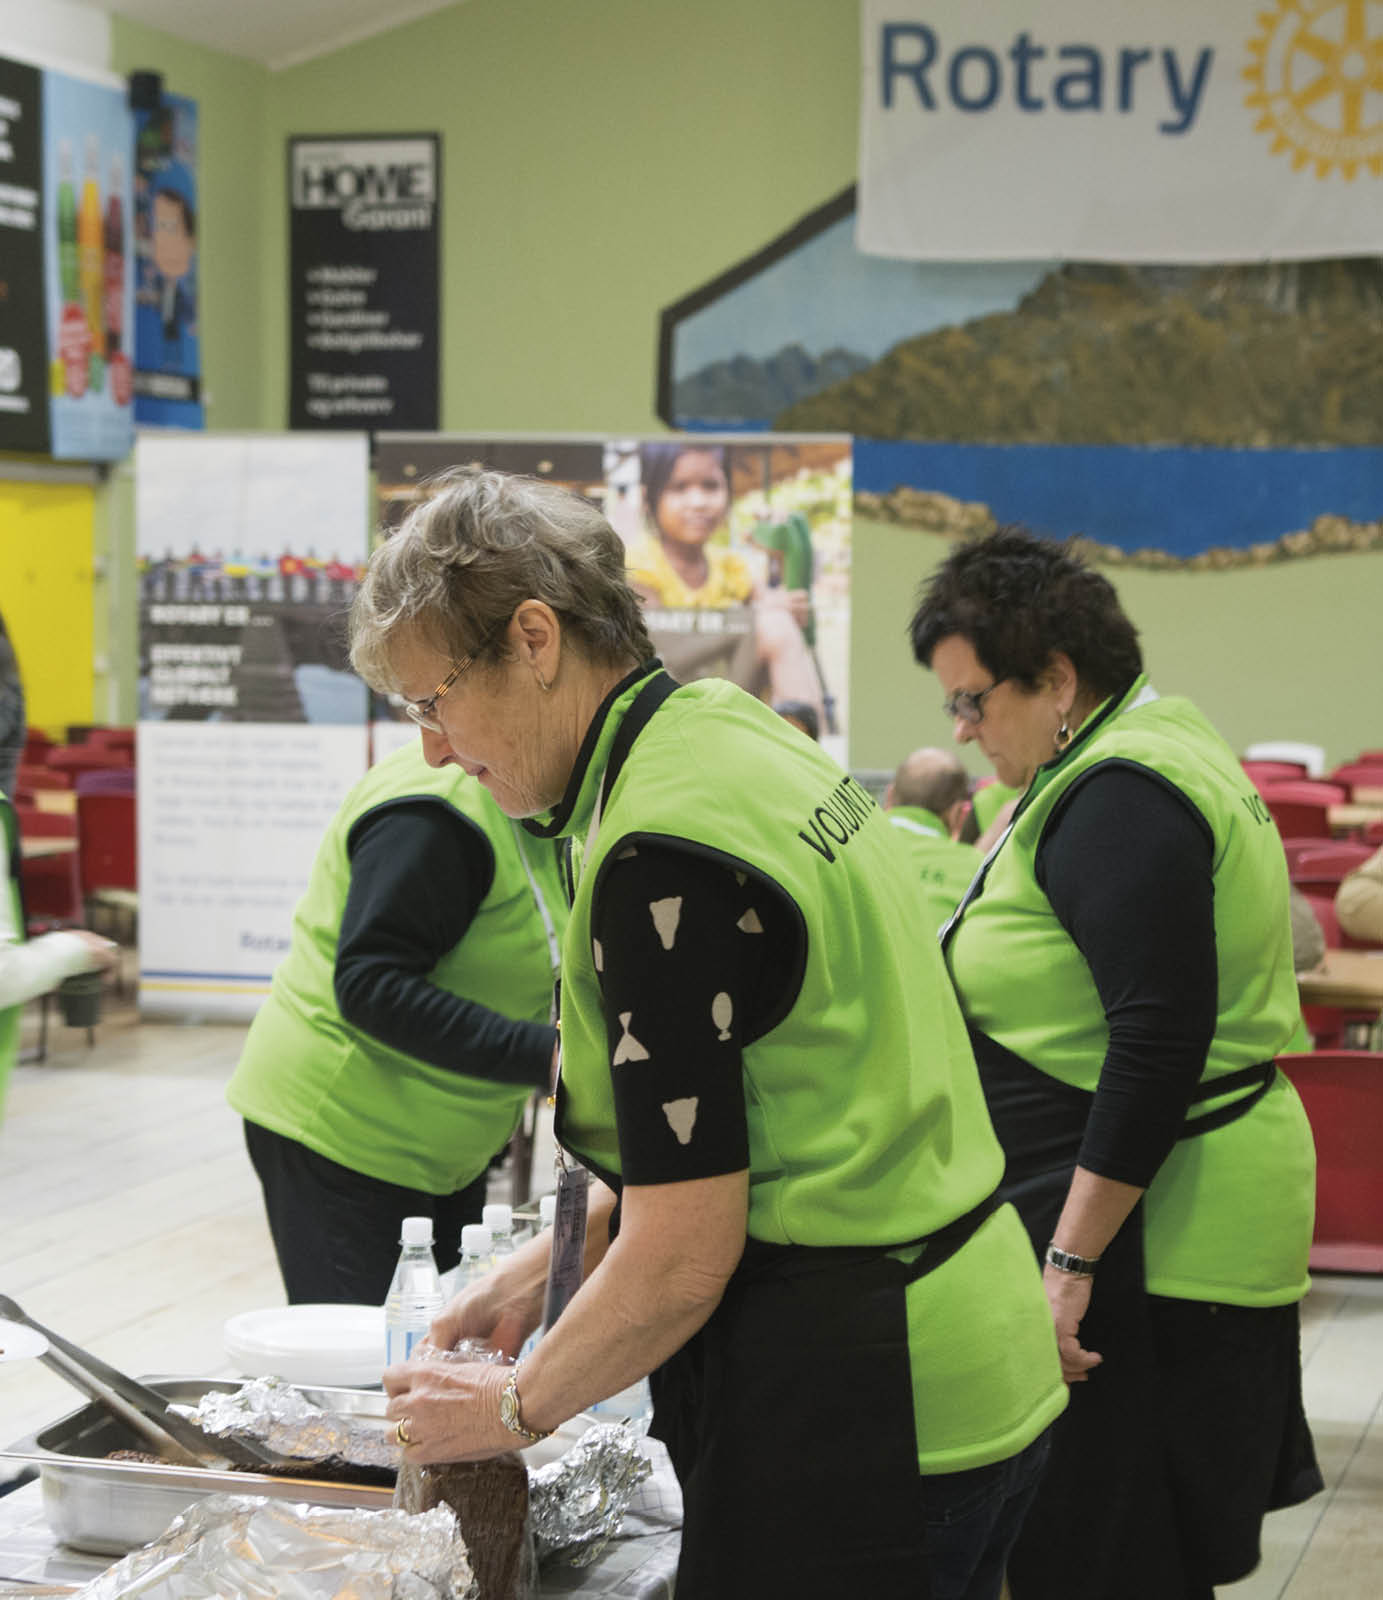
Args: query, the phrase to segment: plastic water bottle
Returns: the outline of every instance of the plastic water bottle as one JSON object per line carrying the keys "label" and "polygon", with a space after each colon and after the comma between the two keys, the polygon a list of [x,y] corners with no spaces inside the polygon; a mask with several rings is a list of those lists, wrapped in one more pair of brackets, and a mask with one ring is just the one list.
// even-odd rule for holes
{"label": "plastic water bottle", "polygon": [[555,1220],[556,1194],[544,1194],[539,1201],[539,1232],[553,1226]]}
{"label": "plastic water bottle", "polygon": [[516,1248],[513,1232],[513,1218],[511,1205],[502,1203],[484,1204],[482,1211],[482,1225],[489,1228],[491,1236],[491,1249],[494,1265],[499,1266],[505,1257],[514,1255]]}
{"label": "plastic water bottle", "polygon": [[442,1308],[443,1296],[437,1267],[432,1251],[433,1234],[431,1217],[410,1217],[403,1220],[401,1234],[402,1250],[385,1303],[386,1363],[391,1365],[408,1359],[417,1344],[424,1338],[432,1321]]}
{"label": "plastic water bottle", "polygon": [[454,1280],[454,1291],[459,1293],[478,1278],[488,1273],[493,1265],[491,1232],[484,1223],[464,1225],[462,1231],[460,1257]]}

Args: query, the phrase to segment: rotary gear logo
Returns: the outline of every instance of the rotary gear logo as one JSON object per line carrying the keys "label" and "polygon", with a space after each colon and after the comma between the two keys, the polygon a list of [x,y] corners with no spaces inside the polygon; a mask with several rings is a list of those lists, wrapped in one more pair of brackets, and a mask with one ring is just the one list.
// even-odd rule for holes
{"label": "rotary gear logo", "polygon": [[1244,103],[1259,115],[1254,129],[1272,137],[1272,154],[1290,153],[1294,171],[1313,165],[1316,178],[1326,178],[1335,170],[1351,181],[1362,167],[1383,178],[1383,0],[1277,0],[1277,10],[1259,13],[1261,31],[1248,45],[1251,61],[1242,74],[1252,87]]}

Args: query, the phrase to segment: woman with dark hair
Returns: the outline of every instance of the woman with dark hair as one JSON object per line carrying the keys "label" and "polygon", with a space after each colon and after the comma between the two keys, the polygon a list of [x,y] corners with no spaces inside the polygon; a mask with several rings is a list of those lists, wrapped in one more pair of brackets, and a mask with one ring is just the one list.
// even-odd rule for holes
{"label": "woman with dark hair", "polygon": [[942,937],[1007,1165],[1001,1192],[1019,1208],[1040,1257],[1072,1403],[1055,1429],[1053,1458],[1009,1565],[1014,1600],[1200,1600],[1257,1565],[1263,1512],[1304,1499],[1322,1486],[1300,1400],[1298,1302],[1306,1290],[1315,1168],[1310,1130],[1296,1093],[1273,1062],[1298,1025],[1285,862],[1275,828],[1232,751],[1188,700],[1159,697],[1144,674],[1137,634],[1107,580],[1058,546],[1007,528],[956,548],[927,585],[910,628],[915,657],[938,675],[957,742],[978,742],[1002,782],[1022,791],[1011,822]]}
{"label": "woman with dark hair", "polygon": [[808,591],[756,585],[747,560],[719,537],[726,528],[731,498],[730,466],[726,446],[678,440],[645,442],[638,450],[648,536],[630,548],[627,558],[629,582],[645,604],[661,611],[721,611],[718,627],[684,631],[654,627],[657,644],[674,671],[684,679],[724,674],[767,699],[803,701],[823,720],[823,691],[804,631],[810,600]]}

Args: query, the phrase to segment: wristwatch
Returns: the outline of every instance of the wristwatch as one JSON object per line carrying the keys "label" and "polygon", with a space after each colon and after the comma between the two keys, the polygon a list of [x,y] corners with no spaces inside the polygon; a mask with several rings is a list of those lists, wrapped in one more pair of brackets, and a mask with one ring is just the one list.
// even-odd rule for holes
{"label": "wristwatch", "polygon": [[1079,1276],[1092,1277],[1101,1258],[1086,1258],[1061,1249],[1054,1244],[1049,1244],[1045,1257],[1046,1263],[1060,1271]]}
{"label": "wristwatch", "polygon": [[536,1432],[529,1429],[524,1425],[521,1418],[517,1382],[519,1369],[517,1364],[511,1371],[501,1393],[499,1405],[499,1416],[503,1425],[527,1444],[534,1444],[550,1436],[551,1430]]}

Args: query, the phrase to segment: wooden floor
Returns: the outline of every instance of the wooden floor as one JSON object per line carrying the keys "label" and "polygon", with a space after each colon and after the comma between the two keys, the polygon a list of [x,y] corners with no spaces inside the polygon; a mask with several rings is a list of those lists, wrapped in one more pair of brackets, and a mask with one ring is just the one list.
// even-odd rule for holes
{"label": "wooden floor", "polygon": [[[282,1303],[282,1293],[252,1171],[222,1090],[238,1056],[244,1029],[227,1025],[139,1024],[129,1004],[108,1009],[91,1049],[81,1032],[52,1026],[48,1062],[16,1069],[0,1134],[0,1287],[31,1315],[127,1371],[142,1375],[211,1373],[226,1370],[220,1330],[232,1313]],[[1302,1313],[1306,1400],[1328,1486],[1324,1495],[1268,1520],[1263,1565],[1250,1579],[1218,1592],[1232,1600],[1374,1600],[1383,1592],[1383,1279],[1318,1277]],[[75,1392],[35,1362],[0,1363],[0,1445],[20,1438],[81,1403]],[[25,1018],[25,1044],[34,1039],[35,1008]]]}

